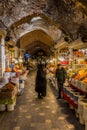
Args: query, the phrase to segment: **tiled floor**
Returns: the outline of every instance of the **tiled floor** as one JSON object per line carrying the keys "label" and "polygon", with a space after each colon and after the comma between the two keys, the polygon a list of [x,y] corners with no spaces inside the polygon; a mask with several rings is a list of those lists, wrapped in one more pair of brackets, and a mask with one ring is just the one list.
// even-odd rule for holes
{"label": "tiled floor", "polygon": [[47,87],[47,96],[43,99],[37,99],[37,94],[34,90],[35,80],[35,73],[29,75],[25,84],[25,88],[24,93],[20,96],[17,97],[17,104],[14,111],[10,112],[4,111],[6,112],[0,112],[0,130],[85,130],[85,127],[80,124],[78,119],[75,116],[74,110],[71,110],[68,105],[64,100],[59,100],[61,101],[56,100],[56,91],[48,86]]}

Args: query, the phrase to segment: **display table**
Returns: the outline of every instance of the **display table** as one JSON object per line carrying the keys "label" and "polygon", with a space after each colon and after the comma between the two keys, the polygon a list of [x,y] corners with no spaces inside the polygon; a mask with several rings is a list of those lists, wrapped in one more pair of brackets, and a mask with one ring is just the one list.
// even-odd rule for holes
{"label": "display table", "polygon": [[64,99],[68,101],[67,102],[73,106],[73,107],[77,108],[78,106],[78,104],[74,102],[75,101],[71,99],[66,93],[62,92],[63,96]]}
{"label": "display table", "polygon": [[74,85],[71,84],[73,83],[69,83],[69,86],[68,87],[64,87],[63,92],[62,93],[65,100],[67,100],[67,102],[75,108],[78,108],[78,100],[79,100],[86,97],[87,95],[87,93],[83,91]]}
{"label": "display table", "polygon": [[87,92],[84,91],[80,89],[76,86],[71,83],[69,83],[71,87],[78,91],[79,92],[83,94],[86,94],[87,97]]}

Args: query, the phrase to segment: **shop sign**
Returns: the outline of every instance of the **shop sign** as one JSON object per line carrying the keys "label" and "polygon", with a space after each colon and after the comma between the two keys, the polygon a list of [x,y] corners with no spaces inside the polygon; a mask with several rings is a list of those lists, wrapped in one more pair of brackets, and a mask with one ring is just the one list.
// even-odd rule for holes
{"label": "shop sign", "polygon": [[69,64],[69,61],[61,61],[62,66],[63,65],[65,65]]}

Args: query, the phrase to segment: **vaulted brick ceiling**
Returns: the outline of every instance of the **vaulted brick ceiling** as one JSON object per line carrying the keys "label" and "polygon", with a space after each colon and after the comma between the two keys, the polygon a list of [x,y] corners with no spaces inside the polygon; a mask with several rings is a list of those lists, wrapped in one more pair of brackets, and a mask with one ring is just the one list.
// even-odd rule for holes
{"label": "vaulted brick ceiling", "polygon": [[[87,36],[87,1],[85,0],[1,0],[0,3],[0,29],[4,30],[8,30],[17,43],[19,43],[16,41],[20,41],[21,45],[26,48],[26,46],[31,45],[31,43],[35,43],[35,41],[40,41],[43,45],[42,50],[44,46],[45,43],[45,45],[50,47],[52,45],[56,43],[63,37],[67,36],[73,41],[80,37]],[[36,17],[36,20],[33,19]],[[38,18],[39,16],[39,20]],[[36,31],[36,35],[35,33]]]}

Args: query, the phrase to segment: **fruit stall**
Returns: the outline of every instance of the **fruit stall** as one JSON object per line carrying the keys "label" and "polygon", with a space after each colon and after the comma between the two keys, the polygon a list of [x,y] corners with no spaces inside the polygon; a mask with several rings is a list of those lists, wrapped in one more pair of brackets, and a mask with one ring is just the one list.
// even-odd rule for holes
{"label": "fruit stall", "polygon": [[63,97],[69,104],[70,108],[75,110],[76,116],[78,118],[79,118],[80,123],[86,126],[87,128],[87,118],[86,120],[87,112],[87,49],[79,49],[77,50],[78,49],[74,50],[73,55],[73,60],[71,60],[72,64],[72,69],[71,67],[69,71],[68,69],[68,75],[69,79],[68,83],[65,82],[63,91],[62,95],[63,93]]}
{"label": "fruit stall", "polygon": [[16,104],[16,100],[18,95],[22,95],[24,90],[24,82],[26,79],[28,72],[23,66],[20,66],[16,65],[12,68],[8,67],[9,68],[6,68],[2,78],[0,80],[0,111],[5,111],[5,110],[9,111],[13,111]]}

